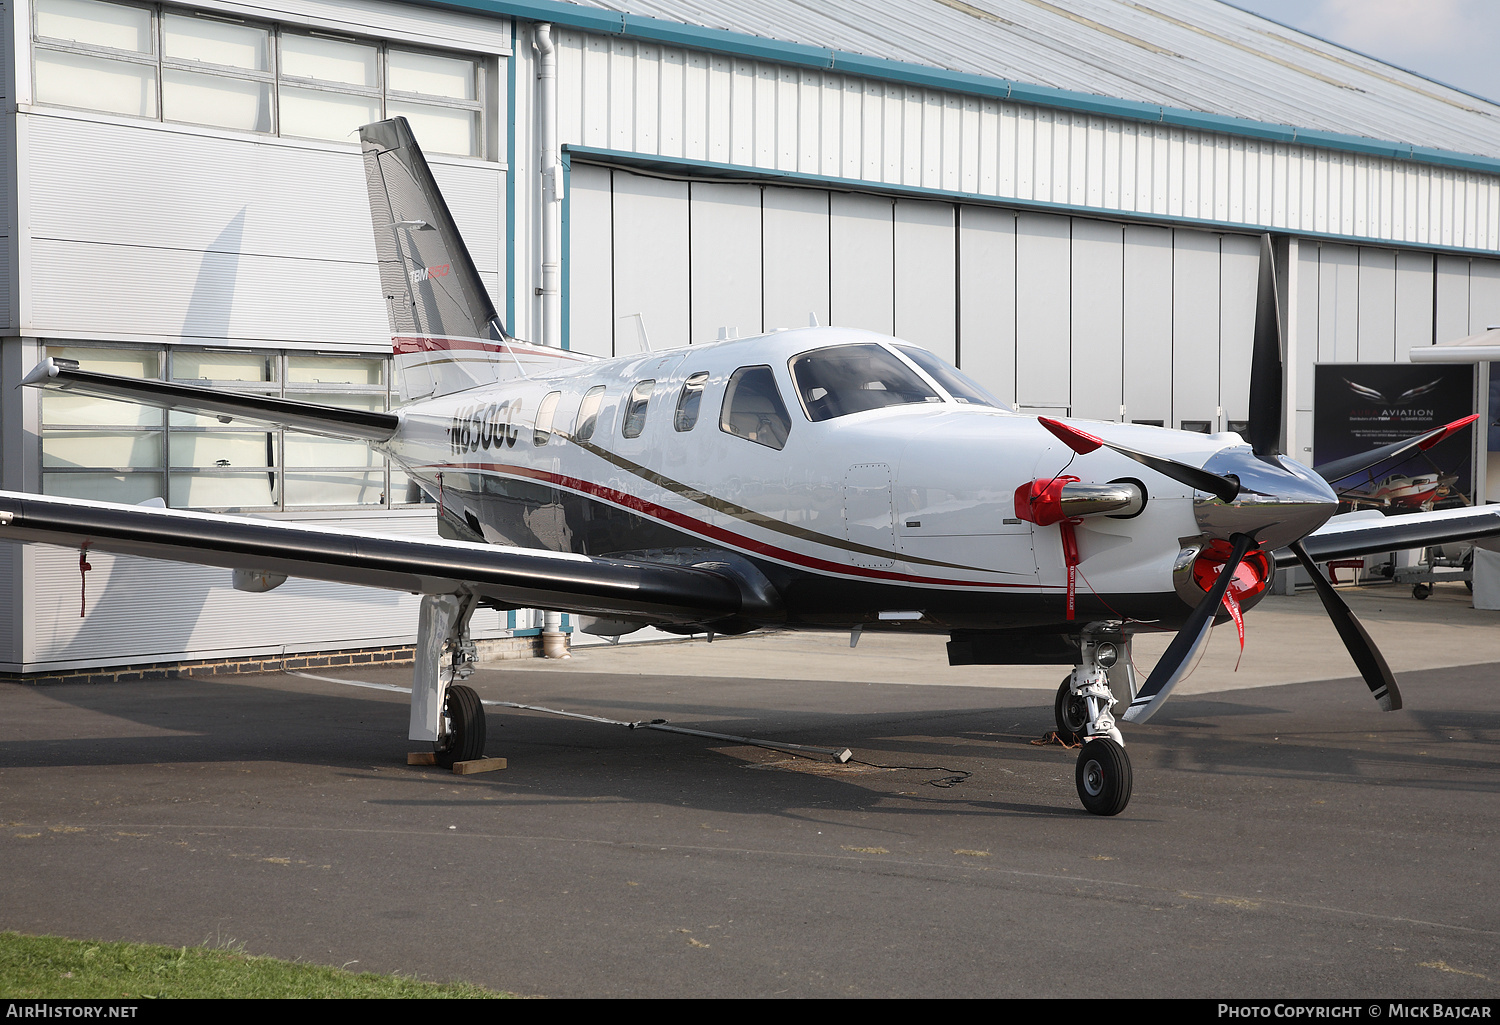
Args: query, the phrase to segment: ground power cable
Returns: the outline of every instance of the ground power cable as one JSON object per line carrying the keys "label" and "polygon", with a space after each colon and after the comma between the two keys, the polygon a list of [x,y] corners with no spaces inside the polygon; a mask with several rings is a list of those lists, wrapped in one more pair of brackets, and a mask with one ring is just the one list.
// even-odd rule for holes
{"label": "ground power cable", "polygon": [[[842,764],[850,762],[852,754],[848,747],[828,748],[767,740],[674,726],[664,719],[628,721],[545,707],[505,701],[482,699],[481,704],[486,706],[514,708],[633,729],[648,729],[739,743],[806,756],[804,751],[827,756]],[[411,694],[411,688],[397,685],[336,678],[294,670],[283,670],[286,674],[323,682],[407,694]]]}
{"label": "ground power cable", "polygon": [[[697,737],[734,742],[788,753],[798,757],[809,757],[809,753],[828,756],[840,764],[852,764],[878,769],[945,773],[940,778],[923,781],[927,785],[948,789],[965,782],[973,775],[969,771],[940,766],[887,765],[854,759],[849,748],[828,748],[767,740],[674,726],[664,719],[629,721],[520,703],[487,699],[481,699],[482,705],[532,711],[631,729],[649,729]],[[411,694],[411,688],[398,685],[336,678],[294,670],[282,670],[287,674],[317,681],[398,693]]]}

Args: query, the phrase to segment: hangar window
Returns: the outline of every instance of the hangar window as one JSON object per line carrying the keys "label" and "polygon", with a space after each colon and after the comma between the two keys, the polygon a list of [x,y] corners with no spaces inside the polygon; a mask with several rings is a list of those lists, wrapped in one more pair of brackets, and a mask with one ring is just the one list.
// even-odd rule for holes
{"label": "hangar window", "polygon": [[777,450],[784,448],[790,430],[790,418],[770,368],[766,365],[737,369],[729,380],[721,413],[720,429],[725,432]]}
{"label": "hangar window", "polygon": [[486,59],[468,55],[419,51],[393,44],[247,20],[223,14],[96,0],[36,0],[33,20],[35,99],[39,103],[254,132],[349,143],[358,126],[398,114],[407,117],[425,151],[483,158],[488,154],[485,132]]}
{"label": "hangar window", "polygon": [[[175,507],[219,509],[288,509],[302,507],[393,505],[421,499],[402,471],[388,467],[384,458],[362,442],[326,438],[287,430],[271,430],[246,422],[67,394],[45,393],[42,397],[42,491],[48,494],[129,502],[158,498]],[[386,358],[349,354],[286,353],[263,350],[131,349],[72,345],[47,347],[47,355],[77,360],[84,368],[135,377],[159,378],[358,409],[383,410],[389,407]]]}
{"label": "hangar window", "polygon": [[33,30],[35,38],[34,68],[36,97],[41,102],[151,118],[160,116],[157,99],[158,57],[152,9],[90,0],[35,0]]}
{"label": "hangar window", "polygon": [[271,65],[272,33],[268,26],[169,11],[162,15],[162,112],[164,119],[263,133],[273,131],[272,100],[274,81]]}

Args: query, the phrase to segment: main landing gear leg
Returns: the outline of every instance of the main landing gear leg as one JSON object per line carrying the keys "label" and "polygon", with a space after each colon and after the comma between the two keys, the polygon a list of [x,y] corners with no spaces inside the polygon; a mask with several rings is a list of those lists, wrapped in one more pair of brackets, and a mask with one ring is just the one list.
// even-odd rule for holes
{"label": "main landing gear leg", "polygon": [[[411,702],[409,739],[433,743],[437,764],[450,768],[456,762],[483,757],[486,735],[484,710],[474,689],[453,682],[471,676],[478,655],[469,633],[469,623],[478,600],[472,596],[425,595],[421,601]],[[452,650],[452,661],[446,672],[442,664],[445,649]]]}
{"label": "main landing gear leg", "polygon": [[1130,692],[1127,701],[1134,697],[1135,681],[1128,648],[1129,640],[1116,629],[1102,631],[1091,625],[1080,638],[1081,663],[1060,689],[1055,707],[1060,735],[1081,734],[1084,741],[1076,767],[1077,792],[1086,810],[1099,815],[1117,815],[1128,805],[1132,788],[1132,769],[1121,734],[1111,713],[1116,697],[1109,684],[1113,675]]}

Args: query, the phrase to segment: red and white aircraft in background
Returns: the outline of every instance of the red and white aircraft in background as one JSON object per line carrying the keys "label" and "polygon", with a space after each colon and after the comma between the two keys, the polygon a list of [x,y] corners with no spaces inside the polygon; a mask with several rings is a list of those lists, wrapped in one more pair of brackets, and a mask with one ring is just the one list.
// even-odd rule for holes
{"label": "red and white aircraft in background", "polygon": [[[383,287],[391,318],[401,404],[391,412],[366,412],[94,372],[61,359],[44,360],[26,383],[367,441],[401,465],[437,503],[444,541],[385,537],[254,519],[0,492],[0,536],[252,571],[236,579],[300,576],[423,593],[410,736],[433,744],[447,763],[483,754],[485,714],[473,689],[456,683],[474,658],[466,624],[476,605],[547,608],[594,617],[593,630],[618,633],[647,624],[682,632],[739,632],[757,628],[918,630],[948,634],[951,664],[1052,663],[1075,666],[1056,696],[1058,728],[1084,737],[1076,771],[1078,794],[1089,812],[1117,815],[1131,797],[1131,768],[1112,709],[1119,695],[1125,721],[1146,722],[1174,687],[1217,617],[1239,616],[1263,597],[1275,566],[1302,562],[1381,708],[1401,707],[1394,680],[1377,648],[1312,562],[1500,533],[1500,510],[1468,509],[1329,525],[1339,500],[1323,476],[1279,454],[1282,367],[1277,304],[1268,240],[1263,255],[1248,435],[1186,433],[1128,424],[1055,420],[1017,414],[926,349],[865,331],[812,327],[609,360],[523,344],[506,335],[408,126],[401,118],[361,129]],[[1130,637],[1143,629],[1178,632],[1143,684],[1131,670]],[[1397,453],[1389,446],[1326,472],[1346,476]]]}

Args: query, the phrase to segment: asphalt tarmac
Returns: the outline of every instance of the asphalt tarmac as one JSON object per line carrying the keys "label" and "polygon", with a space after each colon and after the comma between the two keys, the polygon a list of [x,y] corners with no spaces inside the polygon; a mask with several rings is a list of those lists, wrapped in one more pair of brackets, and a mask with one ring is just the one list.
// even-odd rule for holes
{"label": "asphalt tarmac", "polygon": [[[1074,790],[1075,752],[1030,743],[1052,728],[1052,692],[1065,669],[948,669],[934,639],[866,636],[852,653],[846,637],[784,636],[582,651],[567,663],[499,663],[471,679],[484,698],[854,751],[846,766],[737,743],[491,708],[488,753],[509,758],[508,769],[469,777],[406,765],[406,695],[348,683],[409,684],[402,670],[0,689],[0,930],[212,946],[552,997],[953,996],[1492,998],[1500,994],[1500,902],[1493,898],[1500,788],[1500,613],[1469,610],[1461,588],[1443,587],[1426,603],[1387,587],[1349,595],[1397,669],[1406,709],[1380,714],[1309,596],[1273,599],[1247,618],[1250,636],[1239,673],[1233,629],[1219,629],[1201,666],[1148,726],[1125,728],[1136,788],[1126,812],[1108,820],[1083,813]],[[1165,641],[1138,643],[1143,669]]]}

